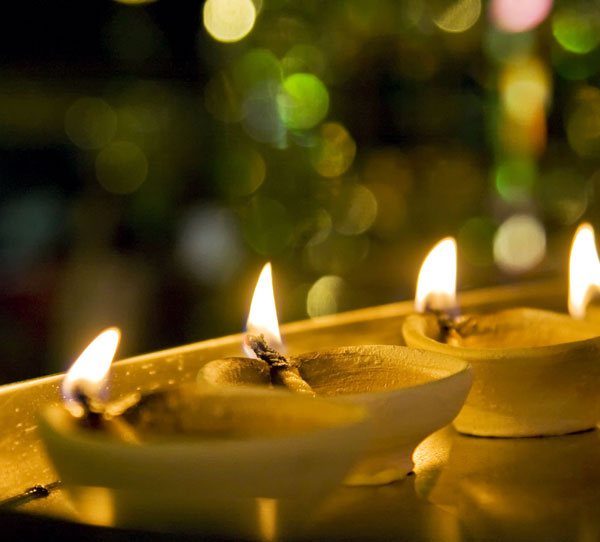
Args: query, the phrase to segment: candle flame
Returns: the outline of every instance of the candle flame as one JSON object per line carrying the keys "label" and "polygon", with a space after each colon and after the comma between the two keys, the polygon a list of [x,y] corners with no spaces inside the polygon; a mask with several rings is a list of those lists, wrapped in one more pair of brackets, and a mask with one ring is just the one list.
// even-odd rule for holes
{"label": "candle flame", "polygon": [[415,299],[415,310],[420,313],[429,310],[443,310],[447,311],[456,308],[456,296],[457,252],[456,241],[451,237],[447,237],[438,242],[429,253],[423,262],[418,278]]}
{"label": "candle flame", "polygon": [[84,410],[77,397],[80,392],[92,400],[101,400],[106,390],[108,379],[108,373],[120,339],[120,329],[112,327],[107,329],[101,333],[90,343],[73,364],[65,376],[62,385],[62,391],[65,405],[74,416],[80,417],[84,414]]}
{"label": "candle flame", "polygon": [[568,307],[570,315],[574,318],[580,319],[585,316],[587,305],[600,288],[600,263],[595,243],[594,230],[588,222],[579,226],[574,237],[571,250],[569,270],[569,286]]}
{"label": "candle flame", "polygon": [[[263,334],[268,345],[277,350],[282,351],[283,347],[280,335],[275,302],[272,281],[272,275],[271,264],[267,263],[262,270],[257,283],[252,300],[246,328],[247,333],[258,335]],[[256,357],[254,353],[248,346],[244,344],[244,350],[249,357]]]}

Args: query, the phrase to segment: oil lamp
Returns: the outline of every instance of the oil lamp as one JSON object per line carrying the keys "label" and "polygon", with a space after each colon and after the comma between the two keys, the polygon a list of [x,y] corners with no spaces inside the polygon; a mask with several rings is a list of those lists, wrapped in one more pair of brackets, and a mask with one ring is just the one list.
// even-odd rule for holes
{"label": "oil lamp", "polygon": [[[106,396],[109,367],[118,342],[118,331],[108,329],[91,343],[63,379],[64,404],[47,406],[40,414],[39,429],[48,453],[83,520],[113,525],[140,526],[148,529],[197,530],[221,536],[266,538],[263,528],[265,510],[272,511],[270,533],[276,523],[278,536],[298,524],[324,495],[339,484],[367,442],[370,424],[362,407],[321,398],[308,398],[282,391],[266,391],[262,388],[232,389],[202,388],[193,382],[169,387],[141,397],[135,390],[122,400],[109,402]],[[91,498],[96,505],[88,507]]]}
{"label": "oil lamp", "polygon": [[329,397],[337,403],[359,405],[367,410],[374,425],[366,452],[347,477],[346,483],[352,485],[374,485],[387,483],[403,478],[413,467],[412,454],[415,447],[429,434],[450,422],[460,409],[471,383],[471,370],[465,362],[449,356],[392,345],[367,345],[325,349],[287,357],[273,347],[269,340],[282,349],[278,326],[272,287],[270,265],[266,265],[260,276],[252,302],[245,340],[245,348],[250,358],[230,358],[211,361],[200,370],[199,380],[219,387],[247,385],[258,385],[271,388],[286,388],[291,391],[314,398]]}
{"label": "oil lamp", "polygon": [[[599,276],[594,276],[598,269],[576,261],[583,240],[589,239],[590,227],[584,224],[578,231],[574,241],[571,262],[569,307],[574,316],[530,308],[511,308],[494,313],[453,316],[455,293],[438,285],[450,283],[443,273],[456,274],[456,260],[448,250],[450,258],[444,262],[428,257],[423,264],[424,269],[433,264],[435,270],[423,270],[420,276],[433,280],[429,285],[418,283],[416,307],[421,313],[408,316],[401,327],[407,345],[453,356],[470,362],[474,370],[473,386],[461,411],[453,423],[460,432],[482,436],[511,437],[553,435],[569,433],[593,428],[598,420],[600,407],[597,391],[600,380],[600,339],[597,326],[580,318],[585,312],[585,304],[590,297],[588,284],[597,284]],[[580,265],[593,273],[589,282],[583,283]],[[440,250],[441,243],[432,250],[432,257]],[[584,255],[588,260],[594,256]],[[428,307],[437,311],[427,311]]]}

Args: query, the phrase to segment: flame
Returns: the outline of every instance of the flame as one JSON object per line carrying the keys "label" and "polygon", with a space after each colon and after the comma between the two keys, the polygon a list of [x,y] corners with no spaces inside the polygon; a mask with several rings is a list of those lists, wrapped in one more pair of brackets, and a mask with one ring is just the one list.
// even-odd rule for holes
{"label": "flame", "polygon": [[81,417],[85,411],[77,398],[78,393],[82,393],[88,398],[94,400],[100,400],[106,390],[108,378],[108,373],[120,339],[120,329],[112,327],[107,329],[98,335],[87,347],[73,364],[65,376],[62,385],[62,391],[66,406],[74,416]]}
{"label": "flame", "polygon": [[449,310],[456,307],[456,266],[457,253],[456,242],[453,237],[447,237],[438,242],[429,253],[422,265],[418,278],[415,299],[415,311],[422,312],[429,310]]}
{"label": "flame", "polygon": [[568,307],[570,315],[574,318],[582,319],[585,315],[587,305],[596,292],[600,289],[600,263],[595,243],[594,230],[588,222],[579,226],[574,237],[571,250],[569,270],[569,284]]}
{"label": "flame", "polygon": [[[256,334],[264,334],[267,343],[273,348],[282,352],[283,347],[280,335],[272,282],[272,275],[271,264],[267,263],[262,270],[257,283],[252,300],[246,327],[247,333]],[[244,350],[249,357],[256,357],[250,348],[244,345]]]}

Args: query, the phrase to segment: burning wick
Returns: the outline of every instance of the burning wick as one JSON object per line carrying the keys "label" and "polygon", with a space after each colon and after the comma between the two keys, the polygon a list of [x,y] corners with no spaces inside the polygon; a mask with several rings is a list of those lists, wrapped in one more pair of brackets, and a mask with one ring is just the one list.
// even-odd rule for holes
{"label": "burning wick", "polygon": [[271,378],[274,384],[280,383],[284,385],[289,389],[296,392],[314,396],[315,393],[307,382],[300,375],[298,367],[277,351],[272,348],[267,344],[263,335],[258,336],[249,334],[245,336],[244,344],[253,351],[256,357],[266,362],[269,366],[271,370]]}
{"label": "burning wick", "polygon": [[88,346],[73,364],[63,380],[62,389],[65,407],[74,418],[78,419],[82,426],[95,429],[103,429],[121,440],[132,443],[139,442],[134,430],[120,415],[124,410],[139,400],[139,395],[135,394],[126,397],[119,401],[110,404],[106,401],[108,377],[111,364],[120,340],[120,331],[116,328],[109,328],[97,336]]}
{"label": "burning wick", "polygon": [[283,346],[280,335],[273,289],[271,264],[267,263],[263,268],[260,275],[253,295],[246,328],[248,333],[244,340],[244,349],[249,357],[253,357],[263,360],[269,365],[272,383],[285,385],[291,390],[302,393],[314,395],[312,388],[300,375],[298,367],[290,361],[279,351]]}
{"label": "burning wick", "polygon": [[471,318],[458,316],[459,310],[456,297],[457,255],[457,248],[455,238],[447,237],[437,243],[431,250],[425,259],[419,273],[415,298],[415,311],[421,313],[426,312],[433,313],[437,317],[440,328],[442,342],[454,343],[460,335],[460,331],[469,324]]}

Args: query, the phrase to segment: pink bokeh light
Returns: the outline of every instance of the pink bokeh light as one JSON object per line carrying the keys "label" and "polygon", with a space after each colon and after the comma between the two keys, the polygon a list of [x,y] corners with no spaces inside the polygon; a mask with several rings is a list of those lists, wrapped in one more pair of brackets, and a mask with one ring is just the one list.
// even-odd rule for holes
{"label": "pink bokeh light", "polygon": [[490,7],[490,16],[493,22],[502,30],[506,32],[521,32],[529,30],[537,26],[547,17],[552,7],[553,0],[492,0]]}

